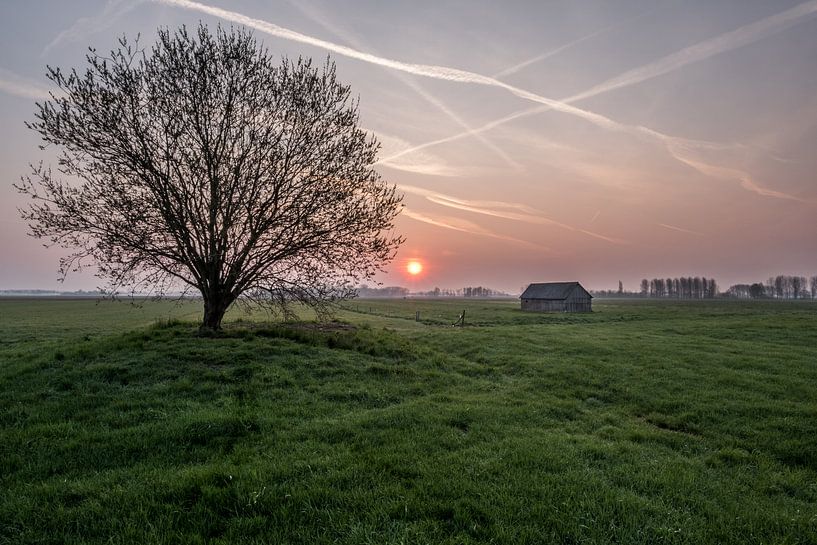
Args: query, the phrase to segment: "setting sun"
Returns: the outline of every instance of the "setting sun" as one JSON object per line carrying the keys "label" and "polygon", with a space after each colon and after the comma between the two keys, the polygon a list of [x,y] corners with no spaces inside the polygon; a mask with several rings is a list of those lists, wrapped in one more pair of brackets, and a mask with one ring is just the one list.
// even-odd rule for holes
{"label": "setting sun", "polygon": [[421,273],[423,269],[423,266],[421,262],[414,260],[408,262],[406,269],[410,275],[415,276]]}

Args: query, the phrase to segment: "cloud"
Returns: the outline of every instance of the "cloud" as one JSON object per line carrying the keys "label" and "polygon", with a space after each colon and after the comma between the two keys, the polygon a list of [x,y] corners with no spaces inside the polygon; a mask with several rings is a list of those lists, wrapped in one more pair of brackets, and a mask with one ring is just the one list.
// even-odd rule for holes
{"label": "cloud", "polygon": [[[536,210],[523,204],[501,201],[489,201],[467,200],[411,185],[405,184],[397,184],[402,191],[425,197],[431,201],[442,205],[492,216],[536,223],[550,222],[541,216],[535,216]],[[494,209],[516,210],[524,213],[520,214]]]}
{"label": "cloud", "polygon": [[51,98],[49,88],[7,70],[0,68],[0,91],[20,97],[38,100],[46,100]]}
{"label": "cloud", "polygon": [[523,204],[503,201],[484,201],[466,200],[418,187],[405,184],[398,184],[398,188],[402,191],[422,196],[431,202],[443,206],[474,213],[533,224],[554,226],[563,229],[584,234],[617,245],[627,245],[627,241],[576,227],[545,217],[542,212]]}
{"label": "cloud", "polygon": [[463,170],[452,167],[444,163],[439,157],[423,152],[413,153],[410,157],[400,154],[402,150],[409,148],[411,144],[400,138],[367,128],[367,131],[375,136],[381,145],[381,155],[392,155],[394,158],[380,159],[376,164],[398,170],[427,175],[449,177],[457,177],[466,174]]}
{"label": "cloud", "polygon": [[403,206],[401,214],[410,218],[439,227],[463,232],[479,234],[490,234],[477,224],[460,218],[440,216],[434,216],[434,217],[411,210],[407,206]]}
{"label": "cloud", "polygon": [[667,142],[667,149],[674,158],[708,177],[723,180],[737,180],[744,189],[762,196],[805,203],[814,203],[815,201],[805,199],[789,194],[767,188],[755,181],[749,173],[738,169],[711,164],[692,156],[694,146],[683,145],[681,141]]}
{"label": "cloud", "polygon": [[512,237],[494,233],[475,223],[459,218],[448,216],[431,215],[423,213],[415,212],[404,205],[401,214],[412,219],[435,226],[456,231],[508,241],[540,251],[553,252],[550,248]]}

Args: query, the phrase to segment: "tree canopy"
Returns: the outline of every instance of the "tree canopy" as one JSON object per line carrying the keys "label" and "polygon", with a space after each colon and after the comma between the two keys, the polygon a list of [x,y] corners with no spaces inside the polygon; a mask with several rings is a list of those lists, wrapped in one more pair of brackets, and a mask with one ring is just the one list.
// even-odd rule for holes
{"label": "tree canopy", "polygon": [[351,97],[350,87],[337,81],[335,64],[328,60],[319,68],[307,59],[275,61],[250,33],[243,29],[209,31],[202,23],[196,31],[159,29],[157,41],[149,50],[124,37],[108,57],[90,50],[84,72],[49,67],[47,76],[60,90],[38,106],[30,128],[40,134],[45,146],[56,146],[60,154],[56,169],[39,164],[16,187],[34,199],[21,213],[33,235],[72,250],[60,263],[61,275],[93,263],[112,294],[124,289],[161,295],[180,287],[200,293],[204,301],[203,327],[219,329],[225,310],[236,301],[248,298],[286,312],[292,302],[306,303],[320,312],[334,300],[352,296],[354,284],[371,278],[391,260],[403,238],[393,233],[393,221],[400,210],[402,197],[373,170],[379,144],[359,126],[358,101]]}

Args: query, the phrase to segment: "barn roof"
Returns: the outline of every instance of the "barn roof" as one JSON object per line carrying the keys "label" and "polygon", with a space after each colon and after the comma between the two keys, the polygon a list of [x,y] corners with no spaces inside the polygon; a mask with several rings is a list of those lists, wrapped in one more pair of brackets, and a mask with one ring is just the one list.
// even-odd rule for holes
{"label": "barn roof", "polygon": [[520,298],[527,299],[563,300],[568,298],[572,292],[577,286],[587,293],[589,297],[593,297],[577,282],[552,282],[548,283],[533,283],[529,285],[521,295]]}

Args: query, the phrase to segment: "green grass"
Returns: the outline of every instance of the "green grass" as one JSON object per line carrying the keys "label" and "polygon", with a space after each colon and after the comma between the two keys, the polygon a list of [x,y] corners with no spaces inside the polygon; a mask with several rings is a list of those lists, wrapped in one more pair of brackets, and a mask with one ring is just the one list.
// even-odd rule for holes
{"label": "green grass", "polygon": [[[196,304],[147,303],[141,310],[120,304],[74,301],[0,300],[0,543],[772,543],[817,543],[817,305],[806,303],[596,301],[594,314],[552,315],[521,313],[515,301],[351,301],[336,317],[353,328],[263,322],[265,316],[232,313],[224,335],[203,338],[196,333]],[[449,327],[465,309],[467,327]]]}

